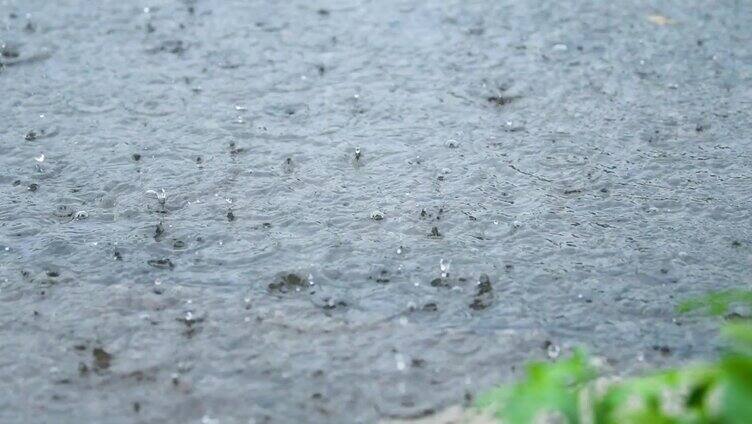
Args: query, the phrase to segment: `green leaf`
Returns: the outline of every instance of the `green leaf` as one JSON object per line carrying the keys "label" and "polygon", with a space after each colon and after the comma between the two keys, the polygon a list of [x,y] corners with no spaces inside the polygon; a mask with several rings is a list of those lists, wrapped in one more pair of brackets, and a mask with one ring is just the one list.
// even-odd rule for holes
{"label": "green leaf", "polygon": [[727,313],[733,304],[742,304],[752,306],[752,291],[744,290],[730,290],[707,294],[701,297],[684,301],[676,308],[677,312],[684,313],[690,312],[702,309],[706,309],[711,315],[722,315]]}

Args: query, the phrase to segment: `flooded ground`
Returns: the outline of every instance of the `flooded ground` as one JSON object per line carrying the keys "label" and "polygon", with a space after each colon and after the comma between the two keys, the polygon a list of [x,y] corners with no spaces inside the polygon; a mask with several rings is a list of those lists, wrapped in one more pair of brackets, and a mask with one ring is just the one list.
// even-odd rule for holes
{"label": "flooded ground", "polygon": [[622,374],[714,356],[718,347],[714,322],[678,316],[673,309],[679,299],[711,290],[749,286],[752,249],[752,10],[745,1],[492,1],[174,1],[0,0],[0,420],[4,422],[364,423],[429,415],[450,405],[470,402],[477,392],[520,375],[524,361],[565,355],[575,346],[586,346]]}

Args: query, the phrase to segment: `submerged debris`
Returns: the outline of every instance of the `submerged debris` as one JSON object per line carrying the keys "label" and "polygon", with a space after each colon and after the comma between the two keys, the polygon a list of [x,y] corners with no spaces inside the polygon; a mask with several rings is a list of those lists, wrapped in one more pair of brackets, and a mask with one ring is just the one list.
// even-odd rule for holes
{"label": "submerged debris", "polygon": [[434,312],[438,311],[438,306],[437,304],[433,302],[429,302],[429,303],[424,304],[422,309],[425,311],[430,312]]}
{"label": "submerged debris", "polygon": [[[229,145],[230,149],[229,153],[234,156],[238,155],[245,152],[245,148],[240,147],[239,148],[233,140]],[[198,161],[197,159],[197,163],[201,162],[200,157]]]}
{"label": "submerged debris", "polygon": [[282,168],[283,172],[290,174],[294,171],[294,165],[293,160],[291,157],[287,157],[284,162],[283,161]]}
{"label": "submerged debris", "polygon": [[161,221],[156,225],[154,238],[158,243],[162,239],[165,232],[165,229],[162,222]]}
{"label": "submerged debris", "polygon": [[188,47],[182,40],[165,40],[155,47],[148,49],[147,52],[153,54],[164,52],[173,54],[180,55],[186,52]]}
{"label": "submerged debris", "polygon": [[378,283],[383,284],[390,282],[389,271],[386,269],[381,269],[381,270],[368,277],[369,280],[373,280]]}
{"label": "submerged debris", "polygon": [[3,42],[0,46],[0,56],[4,58],[11,59],[19,58],[20,54],[18,47],[14,45],[11,45]]}
{"label": "submerged debris", "polygon": [[279,276],[275,282],[269,284],[268,288],[270,291],[282,293],[295,292],[300,292],[302,289],[307,288],[311,285],[306,279],[294,273],[287,273]]}
{"label": "submerged debris", "polygon": [[172,262],[169,258],[163,258],[159,259],[152,259],[147,261],[148,265],[149,265],[156,268],[165,269],[172,269],[174,268],[174,264]]}
{"label": "submerged debris", "polygon": [[493,300],[492,283],[491,285],[490,277],[486,274],[481,274],[476,286],[477,290],[473,300],[469,307],[474,310],[482,310],[490,306]]}
{"label": "submerged debris", "polygon": [[93,360],[93,368],[96,370],[104,370],[109,368],[113,357],[110,353],[106,352],[103,348],[97,347],[92,350]]}
{"label": "submerged debris", "polygon": [[514,96],[508,96],[498,95],[496,96],[491,96],[487,97],[487,101],[495,105],[496,106],[503,106],[513,102],[514,101],[518,99],[518,97]]}

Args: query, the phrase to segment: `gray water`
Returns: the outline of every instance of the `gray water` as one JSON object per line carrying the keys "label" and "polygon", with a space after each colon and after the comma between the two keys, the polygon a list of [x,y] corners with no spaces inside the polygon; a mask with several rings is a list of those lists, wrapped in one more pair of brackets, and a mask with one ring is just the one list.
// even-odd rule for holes
{"label": "gray water", "polygon": [[616,375],[714,357],[718,348],[715,320],[675,314],[679,300],[711,290],[749,286],[752,261],[752,7],[746,1],[374,1],[340,2],[0,0],[0,361],[0,422],[370,423],[381,419],[424,416],[453,404],[468,404],[479,391],[520,376],[525,361],[565,356],[578,345],[605,359]]}

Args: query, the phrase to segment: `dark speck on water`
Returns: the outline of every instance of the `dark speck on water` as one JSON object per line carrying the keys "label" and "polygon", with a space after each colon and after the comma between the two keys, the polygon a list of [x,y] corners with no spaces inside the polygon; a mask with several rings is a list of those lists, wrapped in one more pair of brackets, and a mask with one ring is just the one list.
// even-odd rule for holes
{"label": "dark speck on water", "polygon": [[517,99],[517,97],[507,96],[503,96],[500,95],[496,96],[491,96],[487,97],[487,101],[497,106],[503,106],[508,104],[512,102]]}
{"label": "dark speck on water", "polygon": [[278,277],[276,281],[268,285],[268,289],[273,292],[285,293],[294,292],[292,291],[298,292],[309,286],[308,282],[302,277],[293,273],[287,273],[289,274],[284,274]]}
{"label": "dark speck on water", "polygon": [[170,259],[166,258],[161,258],[163,259],[152,259],[147,261],[147,263],[151,266],[156,268],[167,269],[171,269],[175,268],[173,263]]}
{"label": "dark speck on water", "polygon": [[155,232],[154,237],[155,241],[160,241],[163,237],[165,230],[164,226],[162,222],[160,222],[156,225],[155,230]]}
{"label": "dark speck on water", "polygon": [[423,306],[423,310],[425,311],[434,312],[438,311],[438,306],[436,303],[430,302],[431,303],[427,303]]}
{"label": "dark speck on water", "polygon": [[109,368],[111,364],[112,359],[112,355],[104,350],[103,348],[97,347],[92,350],[93,360],[94,358],[93,368],[97,370],[105,370]]}

